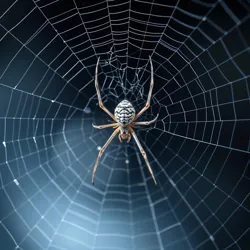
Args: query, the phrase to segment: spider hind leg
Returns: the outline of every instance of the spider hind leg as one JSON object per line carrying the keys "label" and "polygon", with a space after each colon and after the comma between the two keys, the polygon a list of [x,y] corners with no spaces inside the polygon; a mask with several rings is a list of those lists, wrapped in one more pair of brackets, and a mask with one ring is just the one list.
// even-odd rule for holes
{"label": "spider hind leg", "polygon": [[111,142],[119,131],[119,128],[117,128],[112,134],[110,137],[101,149],[98,155],[93,171],[92,176],[92,183],[94,186],[94,179],[97,168],[100,160],[103,153],[107,147]]}

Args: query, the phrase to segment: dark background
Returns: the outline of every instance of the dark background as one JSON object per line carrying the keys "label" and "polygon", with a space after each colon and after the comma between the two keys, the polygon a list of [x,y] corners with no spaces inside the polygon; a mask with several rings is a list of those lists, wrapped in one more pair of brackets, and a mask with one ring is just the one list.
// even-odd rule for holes
{"label": "dark background", "polygon": [[[250,37],[250,1],[181,0],[177,1],[148,0],[112,1],[60,0],[56,1],[8,0],[0,2],[0,249],[48,250],[111,249],[183,250],[194,249],[208,250],[217,249],[249,249],[250,241],[250,167],[250,78],[249,55]],[[99,107],[94,85],[94,74],[97,58],[101,57],[98,78],[104,103],[111,113],[120,101],[126,98],[132,102],[137,112],[145,105],[150,83],[150,71],[149,56],[152,56],[155,83],[151,106],[139,120],[152,120],[158,112],[160,117],[154,125],[135,130],[147,154],[158,183],[156,187],[134,141],[121,144],[116,137],[103,155],[95,179],[95,186],[91,186],[91,175],[98,151],[112,133],[112,129],[94,130],[90,124],[106,124],[112,121]]]}

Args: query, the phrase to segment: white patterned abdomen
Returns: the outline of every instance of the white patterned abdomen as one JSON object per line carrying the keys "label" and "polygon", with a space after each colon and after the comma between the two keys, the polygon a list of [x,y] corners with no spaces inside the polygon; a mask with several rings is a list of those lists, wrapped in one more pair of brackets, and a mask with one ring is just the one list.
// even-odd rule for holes
{"label": "white patterned abdomen", "polygon": [[133,106],[129,101],[125,100],[123,100],[116,106],[115,111],[115,117],[119,123],[123,126],[125,126],[129,124],[133,119],[135,116],[135,110]]}

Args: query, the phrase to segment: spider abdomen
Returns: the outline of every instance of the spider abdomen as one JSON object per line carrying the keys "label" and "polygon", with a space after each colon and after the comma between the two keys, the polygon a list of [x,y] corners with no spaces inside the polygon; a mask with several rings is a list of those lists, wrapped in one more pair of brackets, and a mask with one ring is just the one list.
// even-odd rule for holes
{"label": "spider abdomen", "polygon": [[118,123],[119,123],[123,126],[129,125],[128,124],[132,121],[135,116],[135,110],[132,104],[127,100],[123,100],[116,106],[115,111],[115,118],[116,118]]}

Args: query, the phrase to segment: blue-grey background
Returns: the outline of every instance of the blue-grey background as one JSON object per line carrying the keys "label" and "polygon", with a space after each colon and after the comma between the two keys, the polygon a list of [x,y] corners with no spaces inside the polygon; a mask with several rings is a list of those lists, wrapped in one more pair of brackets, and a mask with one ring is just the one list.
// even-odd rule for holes
{"label": "blue-grey background", "polygon": [[[150,0],[105,1],[75,0],[5,0],[0,2],[0,250],[38,250],[43,249],[56,250],[115,249],[176,250],[249,249],[250,241],[250,170],[249,166],[250,154],[250,69],[249,65],[250,53],[250,1]],[[138,111],[145,105],[150,81],[149,55],[153,60],[155,85],[150,109],[139,120],[151,120],[159,112],[159,120],[153,125],[135,130],[147,154],[158,183],[156,187],[134,141],[120,144],[116,137],[104,154],[95,177],[95,186],[91,186],[91,175],[98,151],[112,133],[112,129],[94,130],[90,124],[106,124],[112,121],[98,106],[94,83],[94,73],[97,59],[100,55],[99,82],[102,96],[105,104],[111,112],[121,99],[128,98]]]}

